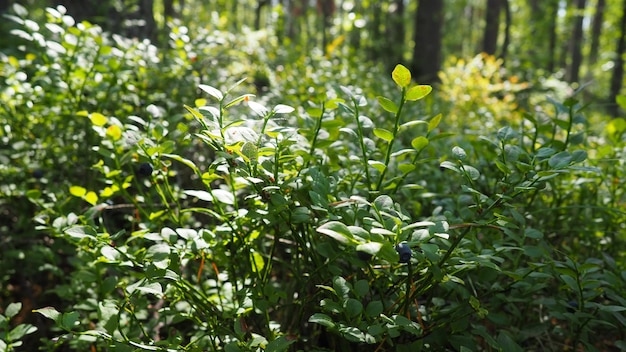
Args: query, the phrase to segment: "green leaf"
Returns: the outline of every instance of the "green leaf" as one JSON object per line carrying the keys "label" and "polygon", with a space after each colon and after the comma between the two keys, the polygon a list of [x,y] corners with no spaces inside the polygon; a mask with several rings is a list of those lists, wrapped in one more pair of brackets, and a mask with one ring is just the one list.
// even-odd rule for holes
{"label": "green leaf", "polygon": [[254,143],[250,142],[244,142],[244,143],[241,149],[241,153],[247,160],[245,161],[257,161],[258,155],[258,149],[256,145]]}
{"label": "green leaf", "polygon": [[327,315],[322,313],[315,313],[309,318],[308,322],[320,324],[321,325],[330,328],[334,328],[336,324],[335,323],[330,316]]}
{"label": "green leaf", "polygon": [[70,331],[75,327],[78,325],[79,319],[79,313],[75,311],[71,312],[65,313],[64,312],[61,318],[60,325],[63,329]]}
{"label": "green leaf", "polygon": [[351,289],[351,285],[346,281],[346,279],[340,276],[336,276],[333,280],[333,287],[338,297],[342,298],[347,299],[349,294],[350,294]]}
{"label": "green leaf", "polygon": [[383,313],[384,307],[382,302],[380,301],[371,301],[366,307],[365,314],[369,317],[375,318],[376,317]]}
{"label": "green leaf", "polygon": [[92,227],[88,226],[74,226],[70,228],[69,228],[64,231],[64,233],[71,237],[79,239],[86,237],[96,237],[97,233]]}
{"label": "green leaf", "polygon": [[571,276],[563,274],[564,275],[560,275],[561,279],[567,284],[572,291],[577,292],[578,292],[578,284],[575,278]]}
{"label": "green leaf", "polygon": [[386,165],[383,163],[379,161],[373,160],[368,160],[368,165],[376,169],[377,171],[382,173],[386,168]]}
{"label": "green leaf", "polygon": [[348,226],[340,222],[336,221],[330,221],[318,227],[317,232],[324,234],[342,243],[346,244],[354,240],[353,236]]}
{"label": "green leaf", "polygon": [[557,151],[552,148],[548,147],[543,147],[539,149],[538,148],[536,155],[537,158],[546,158],[555,154],[556,152]]}
{"label": "green leaf", "polygon": [[422,99],[432,92],[432,87],[428,85],[417,85],[412,87],[407,91],[405,96],[405,100],[410,101],[414,101]]}
{"label": "green leaf", "polygon": [[571,157],[571,163],[579,163],[587,159],[587,152],[584,150],[576,150],[572,152]]}
{"label": "green leaf", "polygon": [[292,211],[290,221],[291,223],[296,224],[304,223],[308,222],[311,218],[311,212],[308,207],[300,206],[302,207],[297,207]]}
{"label": "green leaf", "polygon": [[[37,331],[36,327],[30,324],[20,324],[13,329],[9,332],[7,337],[7,341],[16,341],[16,342],[20,340],[25,336],[29,334],[31,334]],[[17,344],[13,342],[13,346],[17,346]]]}
{"label": "green leaf", "polygon": [[149,294],[153,294],[157,297],[163,297],[163,291],[161,285],[157,282],[145,282],[148,280],[142,279],[137,282],[126,287],[127,291],[132,294],[133,292],[138,291]]}
{"label": "green leaf", "polygon": [[398,113],[398,108],[396,104],[392,101],[387,98],[382,96],[378,96],[377,99],[379,103],[383,109],[394,114]]}
{"label": "green leaf", "polygon": [[411,80],[411,74],[409,70],[404,66],[400,64],[396,65],[392,73],[392,78],[395,83],[401,88],[405,88],[406,87],[410,84]]}
{"label": "green leaf", "polygon": [[453,146],[452,152],[457,159],[460,160],[465,160],[467,156],[467,155],[464,149],[460,147],[456,146],[454,148]]}
{"label": "green leaf", "polygon": [[250,255],[251,263],[251,267],[252,271],[256,273],[260,272],[264,269],[265,265],[265,262],[263,256],[257,252],[252,252]]}
{"label": "green leaf", "polygon": [[599,310],[609,312],[621,312],[626,311],[626,307],[622,306],[612,305],[600,305],[602,304],[598,305]]}
{"label": "green leaf", "polygon": [[442,118],[442,114],[438,114],[431,119],[428,124],[428,133],[429,133],[435,129],[436,128],[437,128]]}
{"label": "green leaf", "polygon": [[81,197],[82,198],[87,192],[87,191],[84,187],[78,186],[71,186],[69,189],[70,194],[71,194],[77,197]]}
{"label": "green leaf", "polygon": [[254,95],[250,94],[245,94],[236,98],[224,105],[224,109],[227,109],[237,104],[246,99],[248,99],[252,97],[254,97]]}
{"label": "green leaf", "polygon": [[214,198],[214,202],[216,200],[224,204],[231,205],[235,204],[235,198],[232,192],[226,190],[220,189],[213,189],[212,192]]}
{"label": "green leaf", "polygon": [[397,263],[399,259],[399,256],[394,246],[389,242],[385,242],[381,248],[380,249],[377,255],[378,257],[391,263]]}
{"label": "green leaf", "polygon": [[209,192],[201,190],[184,190],[183,193],[190,196],[195,197],[203,201],[211,202],[213,201],[213,197],[212,196]]}
{"label": "green leaf", "polygon": [[554,155],[550,158],[548,162],[549,166],[556,169],[560,169],[565,167],[569,165],[572,160],[572,157],[569,152],[565,151],[563,151]]}
{"label": "green leaf", "polygon": [[417,166],[413,164],[402,164],[398,165],[398,167],[399,171],[403,174],[407,174],[413,171],[417,168]]}
{"label": "green leaf", "polygon": [[353,298],[349,298],[344,302],[344,306],[345,312],[349,318],[353,318],[361,314],[363,310],[363,306],[361,302]]}
{"label": "green leaf", "polygon": [[391,131],[381,128],[375,128],[373,131],[374,135],[386,141],[387,142],[391,142],[394,138],[393,134]]}
{"label": "green leaf", "polygon": [[260,117],[264,117],[269,111],[265,106],[259,103],[252,101],[248,101],[248,105],[253,112],[258,116]]}
{"label": "green leaf", "polygon": [[266,347],[265,348],[265,352],[278,352],[287,351],[289,346],[297,341],[296,339],[289,340],[286,336],[281,336],[276,339],[268,343]]}
{"label": "green leaf", "polygon": [[221,101],[223,98],[224,97],[222,93],[217,89],[213,87],[208,85],[200,84],[199,87],[202,90],[219,101]]}
{"label": "green leaf", "polygon": [[380,211],[388,209],[393,209],[394,204],[393,200],[390,196],[386,195],[381,195],[376,198],[373,202],[373,206]]}
{"label": "green leaf", "polygon": [[424,148],[429,144],[429,140],[426,137],[422,136],[418,136],[411,141],[411,145],[415,150],[420,151]]}
{"label": "green leaf", "polygon": [[197,198],[201,200],[209,202],[213,202],[217,201],[225,204],[232,205],[234,204],[235,199],[233,195],[230,191],[219,189],[215,189],[210,192],[199,190],[187,190],[183,191],[183,193]]}
{"label": "green leaf", "polygon": [[58,320],[61,315],[62,314],[55,309],[56,308],[50,307],[44,307],[46,308],[36,309],[38,310],[33,310],[33,312],[38,313],[49,319],[54,320],[52,321],[58,322]]}
{"label": "green leaf", "polygon": [[295,109],[292,107],[287,105],[279,104],[274,107],[273,112],[277,114],[287,114],[293,112]]}
{"label": "green leaf", "polygon": [[367,242],[369,243],[359,244],[356,248],[356,250],[359,251],[367,253],[373,255],[377,255],[381,248],[382,248],[383,244],[378,242]]}
{"label": "green leaf", "polygon": [[500,333],[497,338],[497,340],[499,347],[503,350],[501,351],[521,352],[525,350],[515,342],[508,334],[504,333]]}
{"label": "green leaf", "polygon": [[473,180],[477,180],[480,176],[480,172],[475,168],[471,166],[465,165],[462,166],[465,173]]}
{"label": "green leaf", "polygon": [[498,130],[497,135],[498,139],[505,142],[509,141],[517,137],[518,133],[512,128],[509,125]]}
{"label": "green leaf", "polygon": [[5,314],[6,318],[12,318],[18,314],[22,307],[22,303],[20,302],[16,302],[8,305],[5,311]]}
{"label": "green leaf", "polygon": [[512,172],[511,170],[506,164],[499,160],[495,160],[496,167],[502,172],[505,174],[511,174]]}
{"label": "green leaf", "polygon": [[175,154],[171,154],[163,153],[162,156],[178,161],[182,163],[192,169],[195,173],[199,173],[199,170],[192,160],[187,159]]}
{"label": "green leaf", "polygon": [[619,95],[616,97],[616,101],[617,103],[621,108],[626,110],[626,96],[624,95]]}
{"label": "green leaf", "polygon": [[321,108],[313,107],[307,107],[305,111],[309,116],[314,118],[318,118],[322,117],[323,110]]}
{"label": "green leaf", "polygon": [[449,161],[444,161],[440,164],[440,168],[443,168],[448,169],[454,171],[458,173],[460,172],[459,168],[453,163]]}
{"label": "green leaf", "polygon": [[358,281],[357,281],[354,286],[354,291],[357,297],[362,298],[360,297],[365,297],[369,292],[369,284],[367,280],[363,279]]}

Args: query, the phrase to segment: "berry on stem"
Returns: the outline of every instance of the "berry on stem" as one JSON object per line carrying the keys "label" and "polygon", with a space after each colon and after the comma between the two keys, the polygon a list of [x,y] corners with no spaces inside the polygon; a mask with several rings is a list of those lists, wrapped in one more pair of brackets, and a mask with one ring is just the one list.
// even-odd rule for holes
{"label": "berry on stem", "polygon": [[403,242],[399,244],[395,248],[398,253],[400,258],[399,261],[401,263],[408,263],[412,257],[412,251],[410,247],[406,242]]}
{"label": "berry on stem", "polygon": [[147,177],[151,175],[153,171],[153,168],[151,164],[146,162],[140,164],[138,169],[137,174],[140,176]]}

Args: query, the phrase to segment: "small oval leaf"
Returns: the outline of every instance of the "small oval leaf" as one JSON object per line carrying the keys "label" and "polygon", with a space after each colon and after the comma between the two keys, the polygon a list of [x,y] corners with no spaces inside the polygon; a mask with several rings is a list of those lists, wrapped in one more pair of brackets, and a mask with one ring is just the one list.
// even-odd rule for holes
{"label": "small oval leaf", "polygon": [[411,74],[409,70],[404,66],[400,64],[397,64],[392,73],[392,78],[395,83],[401,88],[407,87],[410,84],[411,80]]}
{"label": "small oval leaf", "polygon": [[428,85],[417,85],[412,87],[406,92],[405,96],[405,100],[410,101],[414,101],[422,99],[428,95],[432,91],[432,87]]}
{"label": "small oval leaf", "polygon": [[375,128],[373,131],[374,135],[386,141],[387,142],[391,142],[394,138],[393,134],[392,132],[385,129],[379,128]]}
{"label": "small oval leaf", "polygon": [[387,98],[378,95],[377,99],[382,108],[387,111],[396,114],[398,110],[398,108],[396,104]]}
{"label": "small oval leaf", "polygon": [[217,89],[213,87],[208,85],[200,84],[199,87],[202,90],[213,97],[220,101],[223,99],[223,94]]}

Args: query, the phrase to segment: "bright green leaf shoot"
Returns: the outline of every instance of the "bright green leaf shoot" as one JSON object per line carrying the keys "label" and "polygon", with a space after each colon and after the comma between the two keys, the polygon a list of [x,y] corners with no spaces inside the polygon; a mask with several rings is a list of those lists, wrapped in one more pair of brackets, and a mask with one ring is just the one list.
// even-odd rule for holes
{"label": "bright green leaf shoot", "polygon": [[392,78],[395,83],[401,88],[405,88],[406,87],[410,84],[411,80],[411,74],[409,70],[404,66],[400,64],[397,64],[392,73]]}

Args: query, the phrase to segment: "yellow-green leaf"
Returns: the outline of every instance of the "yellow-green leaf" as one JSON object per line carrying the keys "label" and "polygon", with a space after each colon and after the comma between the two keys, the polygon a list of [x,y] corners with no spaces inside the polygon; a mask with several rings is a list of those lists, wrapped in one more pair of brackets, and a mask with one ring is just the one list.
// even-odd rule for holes
{"label": "yellow-green leaf", "polygon": [[377,171],[382,173],[386,168],[386,165],[379,161],[372,160],[368,160],[368,165],[376,169]]}
{"label": "yellow-green leaf", "polygon": [[262,255],[261,255],[257,252],[252,252],[251,255],[251,268],[253,272],[261,272],[263,269],[265,265],[264,259]]}
{"label": "yellow-green leaf", "polygon": [[106,124],[107,122],[107,117],[100,113],[94,112],[95,113],[91,113],[89,117],[90,117],[91,122],[96,126],[102,126]]}
{"label": "yellow-green leaf", "polygon": [[82,198],[87,192],[87,191],[84,187],[78,186],[71,186],[69,190],[72,195],[77,197],[81,197]]}
{"label": "yellow-green leaf", "polygon": [[106,135],[112,139],[112,140],[116,141],[120,139],[122,135],[122,131],[120,127],[116,125],[112,125],[108,127],[106,131]]}
{"label": "yellow-green leaf", "polygon": [[386,98],[382,96],[378,96],[377,99],[379,103],[383,109],[394,114],[396,114],[398,110],[398,108],[396,104],[387,98]]}
{"label": "yellow-green leaf", "polygon": [[200,112],[193,108],[187,105],[184,105],[185,109],[191,113],[197,120],[202,121],[204,120],[204,117]]}
{"label": "yellow-green leaf", "polygon": [[90,191],[84,196],[84,200],[88,202],[88,203],[92,205],[96,205],[97,201],[98,201],[98,197],[95,192],[91,191]]}
{"label": "yellow-green leaf", "polygon": [[429,140],[426,137],[422,136],[418,136],[412,140],[411,145],[415,150],[420,151],[429,144]]}
{"label": "yellow-green leaf", "polygon": [[436,128],[439,124],[442,118],[442,114],[438,114],[429,121],[428,127],[428,131],[429,133]]}
{"label": "yellow-green leaf", "polygon": [[392,78],[393,80],[399,87],[404,88],[408,86],[410,84],[411,80],[411,74],[409,70],[404,66],[400,64],[397,64],[392,73]]}
{"label": "yellow-green leaf", "polygon": [[421,99],[425,97],[432,91],[432,87],[428,85],[417,85],[412,87],[407,91],[405,96],[405,100],[410,101],[415,101]]}
{"label": "yellow-green leaf", "polygon": [[153,220],[159,217],[165,213],[165,211],[163,210],[162,210],[155,212],[151,212],[149,215],[149,220]]}
{"label": "yellow-green leaf", "polygon": [[118,191],[120,189],[116,186],[111,186],[113,187],[106,187],[101,191],[100,196],[104,198],[106,198],[111,197],[114,193]]}
{"label": "yellow-green leaf", "polygon": [[388,142],[392,141],[394,137],[392,132],[388,130],[380,128],[375,128],[373,131],[374,135]]}
{"label": "yellow-green leaf", "polygon": [[199,98],[194,101],[196,107],[201,107],[207,105],[207,99],[201,98]]}

